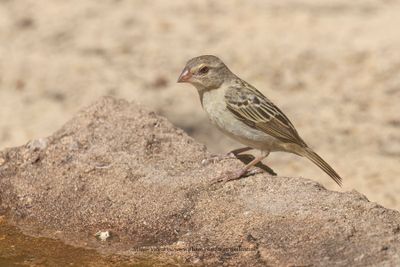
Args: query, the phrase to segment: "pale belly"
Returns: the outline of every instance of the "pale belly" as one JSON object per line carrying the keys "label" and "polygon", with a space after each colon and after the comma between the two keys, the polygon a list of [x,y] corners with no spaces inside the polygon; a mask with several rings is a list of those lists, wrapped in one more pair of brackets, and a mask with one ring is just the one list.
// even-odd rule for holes
{"label": "pale belly", "polygon": [[226,107],[224,100],[224,93],[222,89],[209,92],[205,92],[203,96],[203,107],[212,123],[221,131],[233,139],[247,146],[267,152],[278,151],[282,150],[280,146],[281,142],[275,138],[266,134],[263,132],[250,127],[234,117],[234,116]]}

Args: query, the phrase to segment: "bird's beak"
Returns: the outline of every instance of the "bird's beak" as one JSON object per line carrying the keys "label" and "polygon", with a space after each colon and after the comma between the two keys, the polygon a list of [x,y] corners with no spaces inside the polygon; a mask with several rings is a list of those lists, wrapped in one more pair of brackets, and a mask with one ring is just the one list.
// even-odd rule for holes
{"label": "bird's beak", "polygon": [[192,74],[188,68],[186,67],[185,67],[182,72],[177,81],[179,83],[181,83],[188,82],[192,76]]}

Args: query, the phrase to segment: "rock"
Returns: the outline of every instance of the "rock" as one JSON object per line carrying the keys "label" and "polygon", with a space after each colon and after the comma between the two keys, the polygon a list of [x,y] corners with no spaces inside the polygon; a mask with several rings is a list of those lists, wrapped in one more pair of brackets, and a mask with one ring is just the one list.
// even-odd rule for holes
{"label": "rock", "polygon": [[[317,183],[306,179],[274,176],[259,174],[241,180],[210,186],[210,181],[225,171],[242,166],[241,162],[235,159],[228,159],[205,165],[201,162],[211,156],[201,145],[165,119],[134,104],[110,98],[104,98],[78,114],[56,133],[36,145],[34,149],[24,146],[8,149],[0,153],[0,158],[5,159],[0,167],[0,186],[1,210],[17,225],[29,233],[60,239],[70,244],[96,249],[101,252],[124,254],[130,257],[148,257],[187,264],[210,265],[234,265],[271,266],[306,265],[331,266],[400,265],[400,213],[369,201],[356,191],[344,193],[328,191]],[[98,242],[96,235],[100,229],[105,229],[113,236],[105,242]]]}

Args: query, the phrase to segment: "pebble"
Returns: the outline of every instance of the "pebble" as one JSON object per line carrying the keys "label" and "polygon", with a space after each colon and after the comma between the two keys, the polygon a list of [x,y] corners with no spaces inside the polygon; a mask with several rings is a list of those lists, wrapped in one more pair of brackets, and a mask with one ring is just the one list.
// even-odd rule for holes
{"label": "pebble", "polygon": [[107,239],[111,237],[111,235],[109,231],[100,231],[96,233],[95,236],[98,237],[99,240],[103,242],[107,240]]}

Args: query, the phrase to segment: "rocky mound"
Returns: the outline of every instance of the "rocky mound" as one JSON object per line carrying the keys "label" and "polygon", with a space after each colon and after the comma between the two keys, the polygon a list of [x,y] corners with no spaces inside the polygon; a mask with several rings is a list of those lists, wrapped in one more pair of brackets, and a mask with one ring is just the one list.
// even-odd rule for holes
{"label": "rocky mound", "polygon": [[315,182],[305,179],[273,176],[261,174],[225,184],[210,185],[210,181],[225,171],[242,166],[240,161],[231,159],[205,165],[203,160],[210,157],[204,146],[197,143],[165,119],[126,101],[104,98],[80,113],[50,137],[32,141],[24,146],[8,149],[0,153],[0,192],[2,212],[7,214],[12,221],[31,234],[57,238],[71,244],[97,249],[102,252],[123,254],[133,258],[152,258],[163,261],[218,265],[224,262],[231,265],[319,265],[323,266],[342,265],[400,265],[400,214],[369,201],[357,192],[343,193],[328,191]]}

